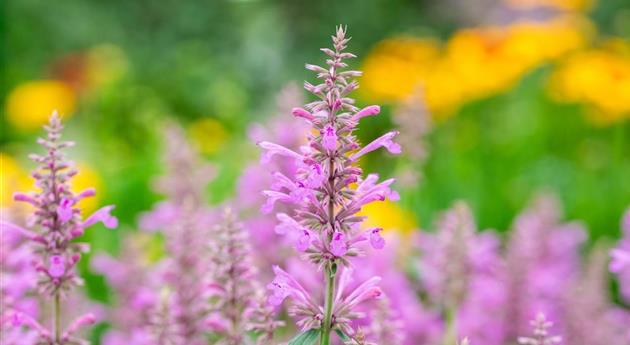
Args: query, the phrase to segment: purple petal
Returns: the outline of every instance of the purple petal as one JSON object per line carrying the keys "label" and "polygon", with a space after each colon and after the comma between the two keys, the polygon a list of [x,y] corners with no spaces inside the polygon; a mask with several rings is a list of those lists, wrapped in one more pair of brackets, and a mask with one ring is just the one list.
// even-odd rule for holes
{"label": "purple petal", "polygon": [[330,244],[330,250],[332,254],[339,257],[345,255],[348,249],[347,245],[345,241],[345,237],[344,234],[340,232],[337,232],[333,234],[333,238]]}
{"label": "purple petal", "polygon": [[303,252],[307,250],[310,246],[311,242],[311,238],[310,234],[308,230],[302,230],[302,232],[296,243],[296,249],[301,252]]}
{"label": "purple petal", "polygon": [[337,137],[336,130],[333,125],[327,124],[322,131],[321,136],[322,134],[322,144],[324,148],[330,151],[332,151],[336,149],[337,143]]}
{"label": "purple petal", "polygon": [[371,246],[375,249],[383,249],[385,245],[385,241],[383,237],[379,234],[382,230],[382,228],[375,228],[370,231],[370,235],[369,238]]}
{"label": "purple petal", "polygon": [[65,262],[64,258],[60,255],[54,255],[49,258],[49,265],[48,272],[52,278],[58,278],[64,275],[66,270]]}
{"label": "purple petal", "polygon": [[60,203],[59,207],[57,209],[57,214],[60,220],[65,223],[71,219],[73,215],[73,209],[72,207],[74,203],[74,201],[70,199],[64,198],[63,198]]}

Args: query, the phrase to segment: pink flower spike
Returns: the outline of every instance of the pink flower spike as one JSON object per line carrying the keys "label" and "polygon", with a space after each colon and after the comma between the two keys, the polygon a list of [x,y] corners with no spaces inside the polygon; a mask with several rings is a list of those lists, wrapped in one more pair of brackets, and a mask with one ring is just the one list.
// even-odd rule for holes
{"label": "pink flower spike", "polygon": [[383,237],[379,234],[382,230],[382,228],[374,228],[369,231],[369,238],[371,246],[375,249],[383,249],[385,245],[385,241]]}
{"label": "pink flower spike", "polygon": [[324,148],[330,151],[332,151],[336,149],[337,143],[337,137],[336,130],[331,124],[327,124],[323,129],[321,134],[322,136],[322,144]]}
{"label": "pink flower spike", "polygon": [[618,273],[622,272],[625,268],[630,268],[630,252],[625,250],[619,249],[613,249],[610,251],[611,261],[609,265],[609,270],[613,273]]}
{"label": "pink flower spike", "polygon": [[314,118],[313,114],[312,114],[304,109],[302,108],[297,108],[297,107],[292,109],[292,113],[295,117],[299,117],[304,118],[310,121],[312,121]]}
{"label": "pink flower spike", "polygon": [[356,122],[357,121],[364,117],[376,115],[380,113],[380,106],[376,105],[372,105],[364,108],[352,116],[352,120]]}
{"label": "pink flower spike", "polygon": [[392,140],[399,132],[397,131],[391,131],[374,140],[359,151],[351,156],[349,157],[353,160],[356,160],[360,157],[381,147],[385,147],[390,153],[395,154],[401,154],[401,149],[400,145]]}
{"label": "pink flower spike", "polygon": [[303,252],[307,250],[310,246],[311,242],[311,237],[309,231],[304,229],[301,234],[296,243],[296,249],[301,252]]}
{"label": "pink flower spike", "polygon": [[86,228],[93,225],[99,221],[103,223],[106,228],[112,229],[118,227],[118,219],[110,214],[111,210],[115,208],[112,204],[101,208],[95,212],[89,217],[86,219],[82,225],[82,228]]}
{"label": "pink flower spike", "polygon": [[61,201],[59,206],[57,210],[57,214],[60,220],[64,223],[68,221],[72,218],[73,214],[73,210],[72,206],[74,205],[74,201],[70,199],[64,198]]}
{"label": "pink flower spike", "polygon": [[333,238],[330,244],[330,250],[332,254],[338,257],[345,255],[348,249],[347,245],[345,241],[345,235],[340,232],[336,232],[333,234]]}
{"label": "pink flower spike", "polygon": [[64,333],[62,337],[67,341],[75,333],[82,327],[92,325],[96,322],[96,318],[93,313],[88,313],[74,320]]}
{"label": "pink flower spike", "polygon": [[297,160],[303,160],[303,156],[283,146],[269,142],[263,141],[257,144],[266,151],[261,155],[261,164],[265,164],[269,163],[274,155],[280,155],[296,159]]}
{"label": "pink flower spike", "polygon": [[49,265],[48,272],[52,278],[58,278],[64,275],[66,270],[65,262],[64,258],[60,255],[54,255],[49,258]]}

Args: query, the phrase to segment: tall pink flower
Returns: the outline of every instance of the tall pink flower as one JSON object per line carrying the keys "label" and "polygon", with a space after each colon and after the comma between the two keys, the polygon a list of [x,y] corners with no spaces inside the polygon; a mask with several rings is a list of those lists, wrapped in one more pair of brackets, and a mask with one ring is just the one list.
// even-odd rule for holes
{"label": "tall pink flower", "polygon": [[447,315],[445,332],[443,338],[445,343],[455,343],[456,339],[467,335],[473,343],[482,343],[488,345],[502,345],[504,340],[505,326],[502,319],[506,298],[502,260],[499,252],[500,244],[498,238],[490,232],[477,233],[475,221],[471,209],[463,202],[456,202],[452,208],[442,214],[437,224],[437,231],[433,233],[421,233],[419,240],[421,255],[418,267],[421,289],[427,296],[431,305],[443,314]]}
{"label": "tall pink flower", "polygon": [[506,248],[506,252],[508,300],[507,316],[510,320],[507,331],[507,339],[513,339],[527,331],[528,321],[540,312],[555,320],[559,329],[563,327],[560,316],[562,309],[561,301],[564,294],[578,276],[580,269],[580,247],[586,239],[585,229],[577,222],[562,223],[559,202],[549,195],[543,195],[534,200],[530,207],[519,215],[515,222]]}
{"label": "tall pink flower", "polygon": [[75,287],[82,284],[82,279],[76,274],[76,266],[82,255],[90,249],[86,244],[74,241],[90,226],[100,221],[108,228],[116,228],[119,221],[109,213],[114,206],[106,206],[97,211],[86,219],[82,219],[77,203],[82,199],[93,196],[96,192],[92,188],[76,194],[70,190],[71,180],[78,172],[64,157],[63,150],[74,143],[61,140],[62,123],[59,116],[54,112],[46,128],[47,138],[37,140],[48,152],[44,155],[33,154],[29,157],[40,165],[32,174],[36,181],[35,185],[41,191],[29,194],[17,193],[13,196],[16,201],[27,202],[36,208],[29,223],[33,225],[28,229],[1,220],[2,230],[17,231],[30,240],[35,253],[33,260],[34,268],[39,273],[38,292],[52,304],[52,329],[48,329],[30,315],[16,311],[12,318],[15,326],[23,325],[37,332],[39,337],[38,344],[58,345],[83,343],[85,341],[75,336],[78,330],[95,322],[95,317],[91,314],[80,316],[64,328],[62,321],[64,310],[63,302]]}
{"label": "tall pink flower", "polygon": [[156,189],[166,195],[167,199],[161,202],[151,211],[142,216],[140,222],[144,230],[152,231],[159,230],[165,235],[165,250],[167,255],[161,285],[170,292],[159,310],[161,314],[153,317],[162,320],[168,318],[173,321],[169,328],[172,334],[166,334],[164,329],[160,330],[160,335],[173,340],[175,345],[183,344],[190,345],[205,344],[208,331],[205,321],[209,313],[207,283],[208,279],[209,257],[208,243],[211,235],[212,225],[216,217],[213,210],[208,207],[204,191],[207,183],[214,177],[214,169],[203,161],[186,140],[183,130],[175,124],[170,124],[165,128],[166,146],[164,152],[164,161],[167,171],[156,183]]}
{"label": "tall pink flower", "polygon": [[246,343],[250,340],[247,334],[248,330],[261,333],[257,340],[259,344],[270,341],[276,328],[284,323],[273,320],[273,309],[261,303],[262,289],[257,280],[257,271],[254,266],[248,233],[237,220],[234,214],[230,209],[225,209],[221,224],[217,225],[212,234],[210,263],[211,263],[210,283],[211,297],[210,315],[207,322],[214,337],[219,340],[215,344],[232,345],[240,345]]}
{"label": "tall pink flower", "polygon": [[358,226],[363,218],[355,215],[365,205],[372,202],[398,198],[398,194],[390,189],[393,179],[378,183],[376,174],[363,179],[361,170],[357,165],[358,158],[381,147],[395,154],[400,152],[400,146],[392,140],[397,132],[390,132],[362,147],[353,133],[360,119],[365,116],[378,114],[379,109],[376,105],[361,110],[354,105],[354,100],[347,95],[359,86],[353,79],[362,73],[344,69],[348,66],[345,60],[355,55],[344,51],[349,40],[345,35],[345,29],[338,27],[333,39],[333,49],[321,49],[328,56],[325,67],[307,64],[306,69],[316,72],[322,83],[314,85],[305,81],[305,88],[318,99],[302,108],[294,108],[293,114],[309,124],[313,129],[307,137],[307,144],[296,151],[271,142],[263,141],[257,144],[263,149],[262,162],[268,162],[275,156],[294,161],[297,166],[296,177],[278,173],[273,174],[272,189],[262,192],[268,198],[262,212],[271,212],[278,202],[294,206],[291,214],[278,214],[281,232],[297,234],[295,246],[302,254],[304,258],[316,265],[324,272],[325,288],[324,306],[320,307],[300,285],[284,271],[276,268],[276,278],[271,286],[273,293],[271,301],[275,304],[289,296],[295,303],[293,315],[301,315],[300,325],[305,331],[319,334],[320,344],[330,344],[330,335],[333,330],[339,330],[350,336],[354,336],[354,331],[347,322],[363,315],[352,312],[357,304],[380,296],[381,292],[375,285],[378,278],[370,279],[346,299],[339,299],[344,275],[338,276],[339,265],[349,266],[352,257],[362,254],[367,243],[382,247],[379,230],[361,231]]}

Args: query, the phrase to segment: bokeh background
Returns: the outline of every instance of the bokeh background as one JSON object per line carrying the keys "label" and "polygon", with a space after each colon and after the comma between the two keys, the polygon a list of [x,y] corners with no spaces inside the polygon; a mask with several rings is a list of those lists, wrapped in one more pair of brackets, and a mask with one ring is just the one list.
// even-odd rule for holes
{"label": "bokeh background", "polygon": [[[28,153],[37,149],[34,142],[52,109],[58,109],[66,120],[67,136],[80,143],[72,152],[80,168],[77,189],[95,185],[100,195],[84,207],[92,211],[100,204],[114,204],[122,225],[118,232],[136,231],[137,216],[161,198],[151,190],[151,180],[162,171],[159,152],[166,143],[160,128],[168,118],[179,122],[198,149],[218,167],[218,175],[207,190],[210,202],[219,204],[233,196],[238,178],[247,164],[258,159],[258,150],[248,138],[248,127],[275,114],[276,94],[288,83],[312,79],[302,63],[323,61],[318,47],[326,46],[336,24],[346,24],[352,39],[349,49],[359,56],[353,66],[365,72],[356,95],[360,104],[383,104],[383,117],[367,120],[359,135],[366,141],[390,127],[398,127],[407,153],[397,158],[375,155],[365,162],[366,170],[399,177],[402,202],[368,210],[376,221],[406,231],[430,226],[438,213],[460,198],[470,202],[480,227],[506,231],[515,216],[539,190],[558,194],[568,219],[580,219],[588,226],[591,240],[619,237],[619,219],[630,198],[630,0],[443,0],[439,1],[367,0],[339,1],[147,1],[75,1],[8,0],[2,3],[2,110],[0,152],[2,167],[1,203],[10,204],[13,191],[30,189]],[[119,233],[92,230],[88,235],[95,251],[117,249]],[[90,274],[84,266],[90,296],[106,302],[109,293],[101,278]]]}

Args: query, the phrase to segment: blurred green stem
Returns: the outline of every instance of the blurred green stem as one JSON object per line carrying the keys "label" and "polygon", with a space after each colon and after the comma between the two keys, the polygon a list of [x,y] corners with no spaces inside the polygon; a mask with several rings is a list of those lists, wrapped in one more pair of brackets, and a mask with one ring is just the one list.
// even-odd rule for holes
{"label": "blurred green stem", "polygon": [[332,320],[333,300],[334,285],[335,281],[336,271],[336,264],[332,263],[327,267],[325,271],[326,275],[326,290],[325,311],[320,341],[320,345],[330,345],[330,337]]}
{"label": "blurred green stem", "polygon": [[446,311],[446,329],[443,340],[443,345],[453,345],[457,344],[457,332],[456,317],[456,313],[457,307],[449,307]]}

